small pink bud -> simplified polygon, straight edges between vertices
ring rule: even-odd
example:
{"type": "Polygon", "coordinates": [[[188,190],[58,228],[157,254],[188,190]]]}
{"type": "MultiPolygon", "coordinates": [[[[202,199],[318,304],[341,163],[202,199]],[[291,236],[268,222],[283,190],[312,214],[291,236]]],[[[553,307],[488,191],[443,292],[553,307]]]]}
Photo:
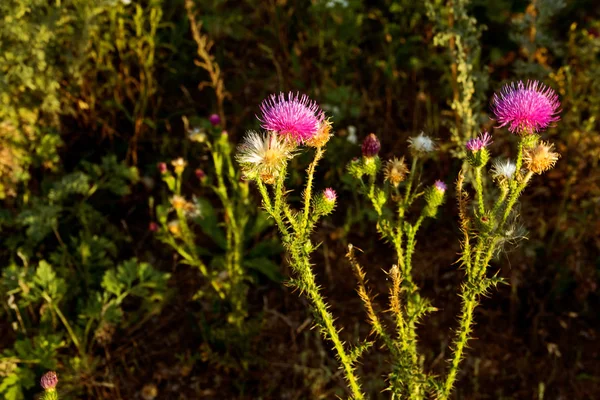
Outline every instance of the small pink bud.
{"type": "Polygon", "coordinates": [[[196,169],[195,172],[196,177],[201,181],[203,181],[206,177],[206,176],[205,172],[201,169],[196,169]]]}
{"type": "Polygon", "coordinates": [[[44,390],[49,391],[54,390],[57,385],[58,382],[58,378],[56,372],[52,371],[50,371],[45,374],[42,377],[40,381],[41,385],[44,390]]]}
{"type": "Polygon", "coordinates": [[[157,164],[157,168],[158,170],[161,174],[165,174],[167,171],[167,166],[165,162],[160,162],[157,164]]]}
{"type": "Polygon", "coordinates": [[[337,195],[335,191],[331,188],[328,188],[324,190],[323,195],[326,201],[331,202],[335,202],[337,195]]]}
{"type": "Polygon", "coordinates": [[[375,134],[372,133],[367,136],[363,142],[362,147],[362,155],[365,157],[370,158],[374,157],[378,154],[381,149],[381,145],[379,140],[375,134]]]}
{"type": "Polygon", "coordinates": [[[157,223],[155,222],[150,222],[149,227],[149,231],[154,232],[158,231],[159,227],[157,223]]]}
{"type": "Polygon", "coordinates": [[[219,115],[217,114],[211,114],[209,118],[209,123],[210,121],[211,125],[216,126],[220,124],[221,123],[221,119],[219,115]]]}

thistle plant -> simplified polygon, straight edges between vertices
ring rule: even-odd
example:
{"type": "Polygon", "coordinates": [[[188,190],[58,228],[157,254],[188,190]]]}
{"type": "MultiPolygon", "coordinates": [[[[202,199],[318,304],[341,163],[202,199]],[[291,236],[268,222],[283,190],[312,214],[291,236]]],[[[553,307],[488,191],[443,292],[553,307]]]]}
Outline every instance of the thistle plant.
{"type": "Polygon", "coordinates": [[[394,317],[396,333],[392,335],[388,333],[383,321],[375,312],[364,283],[364,274],[355,257],[351,246],[348,256],[359,280],[359,294],[365,304],[369,320],[375,332],[392,356],[393,362],[393,370],[389,378],[390,390],[395,396],[415,398],[424,398],[427,378],[422,369],[423,358],[418,355],[416,327],[425,314],[435,310],[427,299],[422,298],[412,276],[412,260],[415,249],[417,232],[426,218],[435,218],[439,207],[443,203],[447,186],[439,180],[423,190],[420,179],[423,163],[435,149],[435,141],[422,133],[409,139],[412,160],[410,170],[406,165],[404,157],[390,159],[383,164],[378,155],[381,146],[376,136],[372,133],[362,143],[362,158],[352,161],[348,166],[348,172],[353,178],[359,192],[364,195],[377,213],[377,229],[383,239],[392,245],[396,253],[396,262],[389,275],[393,282],[390,294],[390,310],[394,317]],[[411,220],[413,204],[421,197],[425,200],[420,212],[411,220]],[[383,182],[379,183],[377,179],[381,169],[385,170],[383,182]],[[403,305],[400,298],[402,293],[406,293],[403,305]]]}
{"type": "Polygon", "coordinates": [[[332,212],[336,204],[336,192],[330,188],[316,193],[313,188],[315,171],[325,152],[325,147],[331,135],[331,124],[317,104],[306,96],[295,95],[291,93],[287,95],[273,95],[262,103],[259,120],[265,133],[249,131],[238,149],[237,158],[246,179],[253,181],[257,186],[262,197],[263,207],[277,224],[284,245],[290,256],[290,264],[295,275],[289,282],[307,296],[313,308],[316,322],[323,336],[332,343],[353,399],[365,399],[355,368],[356,361],[369,344],[365,343],[351,350],[340,338],[340,330],[336,325],[333,317],[317,283],[311,262],[311,256],[317,247],[311,240],[311,233],[320,219],[332,212]],[[296,210],[288,201],[288,191],[285,184],[289,160],[300,152],[314,149],[313,159],[308,166],[301,204],[296,210]]]}
{"type": "MultiPolygon", "coordinates": [[[[220,299],[227,299],[232,308],[227,320],[239,326],[247,314],[246,309],[247,276],[242,264],[245,237],[244,233],[251,214],[246,211],[249,203],[247,183],[241,179],[232,162],[232,151],[227,132],[220,128],[220,117],[215,114],[201,127],[190,127],[189,120],[183,119],[189,138],[193,145],[202,146],[207,150],[212,160],[211,170],[214,174],[214,181],[207,176],[203,169],[196,169],[193,174],[196,185],[208,188],[218,197],[223,209],[224,231],[218,226],[217,215],[210,202],[205,198],[192,197],[191,201],[186,199],[182,190],[182,186],[185,180],[184,176],[188,163],[182,158],[173,159],[170,170],[166,163],[158,163],[158,169],[171,194],[168,203],[157,207],[156,212],[160,227],[157,234],[160,240],[172,247],[181,257],[184,263],[197,268],[220,299]],[[209,266],[205,260],[208,250],[200,246],[197,233],[192,228],[197,224],[224,252],[224,258],[212,257],[209,266]]],[[[197,296],[205,296],[204,290],[200,290],[197,296]]]]}
{"type": "Polygon", "coordinates": [[[474,170],[475,207],[471,211],[468,193],[463,189],[464,173],[460,173],[456,184],[461,230],[463,235],[460,262],[465,270],[465,281],[461,287],[462,307],[453,345],[448,374],[436,391],[437,398],[445,399],[449,397],[455,383],[459,367],[472,332],[474,310],[479,303],[479,298],[503,280],[495,275],[489,277],[488,270],[492,259],[506,243],[515,240],[518,233],[516,203],[535,173],[540,174],[552,168],[560,155],[553,151],[553,145],[541,140],[539,134],[559,119],[558,115],[560,104],[555,91],[535,81],[525,83],[521,82],[505,85],[499,94],[494,95],[492,102],[492,111],[501,128],[506,125],[509,131],[519,137],[515,164],[509,161],[495,161],[491,170],[493,179],[499,193],[490,196],[484,189],[488,186],[482,185],[482,173],[490,158],[487,147],[491,141],[490,136],[485,133],[478,138],[468,141],[466,146],[470,168],[474,170]],[[486,200],[496,197],[491,203],[486,200]]]}

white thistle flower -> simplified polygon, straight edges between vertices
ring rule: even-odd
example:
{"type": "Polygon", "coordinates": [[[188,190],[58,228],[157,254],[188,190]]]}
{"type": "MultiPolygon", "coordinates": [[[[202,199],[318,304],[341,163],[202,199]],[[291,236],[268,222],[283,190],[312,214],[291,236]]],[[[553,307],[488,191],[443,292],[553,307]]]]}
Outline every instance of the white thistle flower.
{"type": "Polygon", "coordinates": [[[514,175],[516,171],[516,166],[510,159],[502,160],[497,159],[493,162],[491,171],[493,178],[498,179],[507,180],[511,180],[514,175]]]}
{"type": "Polygon", "coordinates": [[[236,160],[240,163],[244,176],[248,179],[260,179],[266,183],[272,184],[288,160],[292,158],[294,154],[293,149],[293,144],[273,132],[266,133],[262,135],[254,131],[249,131],[244,138],[242,143],[238,146],[236,160]]]}
{"type": "Polygon", "coordinates": [[[413,152],[419,155],[431,152],[435,150],[435,145],[434,140],[424,134],[422,131],[418,136],[409,138],[408,140],[411,148],[413,152]]]}

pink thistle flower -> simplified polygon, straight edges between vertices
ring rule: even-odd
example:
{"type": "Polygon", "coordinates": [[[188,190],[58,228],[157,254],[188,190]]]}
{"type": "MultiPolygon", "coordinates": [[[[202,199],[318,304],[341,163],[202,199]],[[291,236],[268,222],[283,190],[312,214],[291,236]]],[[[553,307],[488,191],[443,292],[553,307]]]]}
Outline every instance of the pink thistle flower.
{"type": "Polygon", "coordinates": [[[335,201],[337,197],[336,191],[331,188],[327,188],[323,191],[323,195],[326,201],[331,202],[335,202],[335,201]]]}
{"type": "Polygon", "coordinates": [[[298,143],[302,143],[316,135],[325,119],[325,115],[317,103],[311,100],[305,95],[300,96],[298,92],[295,97],[291,91],[286,98],[284,94],[280,92],[279,96],[273,95],[263,101],[260,107],[261,112],[261,116],[257,117],[262,124],[262,128],[269,131],[277,132],[279,135],[291,137],[298,143]]]}
{"type": "Polygon", "coordinates": [[[447,185],[443,182],[440,180],[436,180],[434,184],[434,186],[437,190],[441,192],[445,192],[447,189],[447,185]]]}
{"type": "Polygon", "coordinates": [[[478,137],[467,141],[466,146],[467,150],[474,152],[479,151],[486,147],[490,144],[492,143],[491,137],[488,132],[484,132],[478,137]]]}
{"type": "Polygon", "coordinates": [[[509,131],[513,133],[530,134],[547,128],[550,124],[559,120],[561,118],[557,115],[559,112],[560,102],[557,95],[552,88],[548,87],[537,81],[529,81],[525,84],[521,81],[515,84],[514,82],[506,85],[501,89],[500,94],[494,94],[492,101],[492,110],[501,127],[508,126],[509,131]]]}

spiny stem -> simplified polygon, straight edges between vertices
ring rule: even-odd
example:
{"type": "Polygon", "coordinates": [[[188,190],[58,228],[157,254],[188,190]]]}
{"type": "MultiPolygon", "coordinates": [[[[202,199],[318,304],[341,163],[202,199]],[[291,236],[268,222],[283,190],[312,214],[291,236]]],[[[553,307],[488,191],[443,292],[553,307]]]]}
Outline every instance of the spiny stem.
{"type": "Polygon", "coordinates": [[[474,289],[469,287],[465,284],[463,291],[463,302],[461,310],[461,315],[456,340],[454,346],[453,356],[451,361],[451,365],[441,393],[439,395],[438,399],[443,400],[448,399],[453,388],[460,363],[462,359],[464,349],[470,336],[473,322],[473,314],[474,310],[478,304],[477,297],[474,289]]]}
{"type": "Polygon", "coordinates": [[[309,214],[312,195],[312,188],[315,169],[320,159],[322,158],[324,151],[322,147],[317,147],[314,158],[309,167],[307,171],[307,181],[304,193],[304,210],[303,217],[301,225],[304,232],[308,226],[309,218],[309,214]]]}
{"type": "Polygon", "coordinates": [[[475,168],[475,186],[477,199],[479,216],[482,217],[485,213],[485,207],[483,197],[483,189],[481,171],[482,167],[479,167],[475,168]]]}

